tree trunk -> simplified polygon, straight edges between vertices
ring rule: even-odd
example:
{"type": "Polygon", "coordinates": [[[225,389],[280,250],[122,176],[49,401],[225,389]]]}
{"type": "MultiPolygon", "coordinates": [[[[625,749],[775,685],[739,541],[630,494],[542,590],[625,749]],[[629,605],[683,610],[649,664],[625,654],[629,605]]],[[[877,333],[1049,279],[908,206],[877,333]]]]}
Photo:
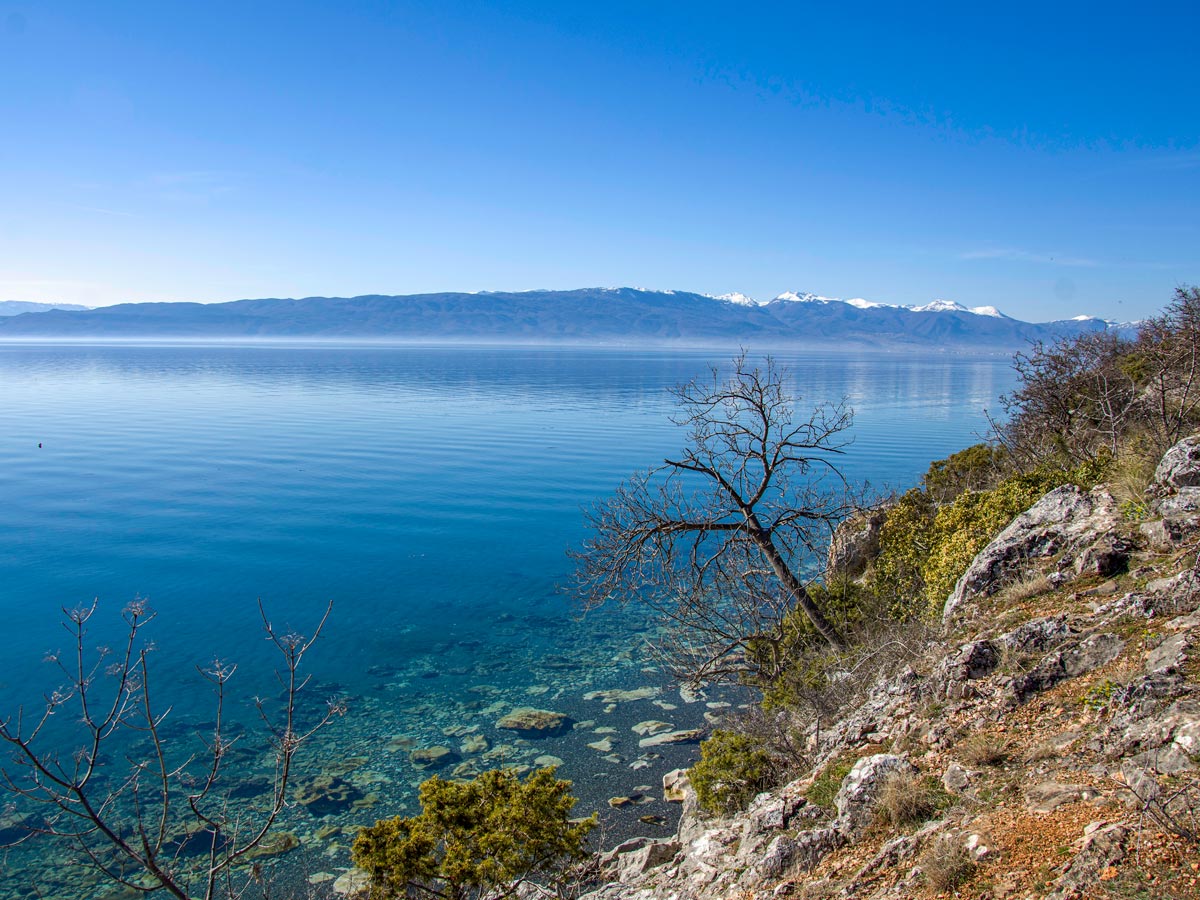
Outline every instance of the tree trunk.
{"type": "Polygon", "coordinates": [[[827,620],[820,609],[812,600],[804,586],[786,563],[771,537],[761,526],[752,512],[748,517],[749,534],[766,558],[776,576],[805,613],[814,627],[834,649],[843,650],[847,647],[845,640],[835,626],[827,620]]]}

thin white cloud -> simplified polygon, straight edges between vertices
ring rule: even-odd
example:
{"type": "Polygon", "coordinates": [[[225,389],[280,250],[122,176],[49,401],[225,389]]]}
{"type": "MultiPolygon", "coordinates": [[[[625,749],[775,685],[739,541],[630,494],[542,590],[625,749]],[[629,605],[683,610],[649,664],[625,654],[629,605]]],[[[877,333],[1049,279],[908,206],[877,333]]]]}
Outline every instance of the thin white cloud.
{"type": "Polygon", "coordinates": [[[77,204],[64,204],[69,208],[75,209],[83,211],[99,213],[112,216],[120,217],[137,218],[137,214],[129,212],[102,207],[77,204]]]}
{"type": "Polygon", "coordinates": [[[1003,260],[1075,267],[1097,267],[1102,264],[1098,261],[1090,258],[1070,256],[1052,252],[1040,253],[1014,248],[983,248],[960,253],[959,258],[965,260],[1003,260]]]}
{"type": "Polygon", "coordinates": [[[190,171],[158,172],[146,176],[142,183],[160,199],[191,201],[206,201],[215,197],[231,193],[234,189],[235,176],[231,173],[213,170],[188,170],[190,171]]]}

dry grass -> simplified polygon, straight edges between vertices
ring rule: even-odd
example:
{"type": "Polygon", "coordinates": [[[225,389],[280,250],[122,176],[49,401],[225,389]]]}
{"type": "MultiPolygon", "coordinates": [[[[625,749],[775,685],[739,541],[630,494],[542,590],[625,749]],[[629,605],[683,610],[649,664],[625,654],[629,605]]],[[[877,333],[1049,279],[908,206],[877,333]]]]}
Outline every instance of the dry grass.
{"type": "Polygon", "coordinates": [[[922,854],[918,863],[929,886],[936,892],[941,893],[955,890],[970,880],[976,870],[976,864],[959,835],[941,834],[932,841],[922,854]]]}
{"type": "Polygon", "coordinates": [[[999,606],[1007,606],[1011,604],[1023,602],[1050,592],[1053,588],[1046,575],[1040,572],[1033,572],[1027,574],[1019,580],[1008,584],[995,594],[993,604],[999,606]]]}
{"type": "Polygon", "coordinates": [[[1012,742],[1008,739],[984,733],[980,733],[969,738],[961,744],[958,750],[958,754],[963,761],[971,765],[980,766],[998,766],[1009,760],[1012,749],[1012,742]]]}
{"type": "Polygon", "coordinates": [[[894,827],[903,827],[918,824],[928,820],[953,801],[937,780],[931,777],[898,772],[889,777],[881,787],[878,799],[877,813],[881,821],[894,827]]]}

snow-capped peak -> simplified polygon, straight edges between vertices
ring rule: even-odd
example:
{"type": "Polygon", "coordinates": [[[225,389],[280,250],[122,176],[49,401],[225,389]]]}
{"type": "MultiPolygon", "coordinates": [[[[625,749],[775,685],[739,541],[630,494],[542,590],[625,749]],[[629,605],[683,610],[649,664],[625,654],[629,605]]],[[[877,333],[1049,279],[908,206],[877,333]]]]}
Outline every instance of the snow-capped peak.
{"type": "Polygon", "coordinates": [[[940,299],[936,299],[924,305],[907,307],[914,312],[972,312],[957,302],[940,299]]]}
{"type": "Polygon", "coordinates": [[[885,308],[890,308],[894,305],[871,301],[861,298],[853,298],[843,301],[848,304],[860,309],[885,308]]]}
{"type": "Polygon", "coordinates": [[[999,318],[1005,318],[1004,314],[999,311],[996,307],[988,305],[969,308],[969,311],[977,315],[999,318]]]}
{"type": "Polygon", "coordinates": [[[740,292],[732,292],[717,296],[715,299],[726,301],[737,305],[755,307],[760,305],[759,301],[740,292]]]}
{"type": "Polygon", "coordinates": [[[812,302],[824,304],[831,302],[840,302],[835,298],[829,298],[817,295],[810,292],[803,292],[787,291],[776,296],[772,301],[801,302],[812,302]]]}
{"type": "Polygon", "coordinates": [[[1077,321],[1081,322],[1085,321],[1089,321],[1097,317],[1089,315],[1077,315],[1079,316],[1072,317],[1069,321],[1077,321]]]}

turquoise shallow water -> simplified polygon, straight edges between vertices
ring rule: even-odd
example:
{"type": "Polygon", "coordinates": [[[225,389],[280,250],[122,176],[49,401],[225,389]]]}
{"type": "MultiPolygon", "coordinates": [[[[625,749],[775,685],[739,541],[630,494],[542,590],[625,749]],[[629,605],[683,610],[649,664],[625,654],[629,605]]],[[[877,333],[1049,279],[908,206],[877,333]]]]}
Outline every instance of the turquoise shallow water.
{"type": "MultiPolygon", "coordinates": [[[[63,645],[58,609],[100,599],[96,640],[112,639],[118,609],[136,595],[157,609],[155,661],[164,701],[183,734],[206,719],[208,701],[193,668],[216,655],[240,661],[245,698],[264,688],[270,663],[256,618],[260,596],[275,622],[306,630],[330,599],[336,612],[310,663],[321,691],[346,695],[350,710],[313,748],[309,775],[341,758],[364,758],[353,775],[363,795],[377,793],[378,804],[320,819],[301,807],[290,814],[303,838],[320,825],[361,823],[406,807],[424,773],[409,763],[409,746],[450,745],[465,766],[532,763],[538,756],[557,756],[588,809],[657,782],[664,770],[687,762],[695,747],[670,748],[646,763],[630,726],[652,718],[691,728],[721,697],[683,704],[641,650],[653,627],[632,612],[605,611],[580,620],[559,587],[570,574],[564,551],[583,537],[580,507],[608,493],[623,477],[677,449],[683,436],[669,421],[668,386],[701,374],[720,354],[505,349],[302,346],[0,346],[0,608],[8,640],[0,644],[0,701],[7,710],[54,684],[42,655],[63,645]],[[500,710],[525,703],[560,710],[589,725],[556,739],[515,744],[493,727],[500,710]],[[662,694],[612,706],[583,698],[588,691],[651,686],[662,694]],[[471,737],[486,739],[492,758],[459,749],[471,737]],[[587,747],[607,734],[618,743],[611,753],[587,747]]],[[[850,478],[907,488],[934,459],[975,441],[986,425],[983,413],[1013,381],[1006,359],[816,353],[784,358],[805,402],[847,398],[856,411],[855,442],[843,462],[850,478]]],[[[344,868],[346,839],[308,840],[306,870],[344,868]]],[[[639,828],[638,815],[672,813],[658,802],[608,814],[613,835],[639,828]]],[[[234,714],[250,721],[245,699],[234,714]]]]}

